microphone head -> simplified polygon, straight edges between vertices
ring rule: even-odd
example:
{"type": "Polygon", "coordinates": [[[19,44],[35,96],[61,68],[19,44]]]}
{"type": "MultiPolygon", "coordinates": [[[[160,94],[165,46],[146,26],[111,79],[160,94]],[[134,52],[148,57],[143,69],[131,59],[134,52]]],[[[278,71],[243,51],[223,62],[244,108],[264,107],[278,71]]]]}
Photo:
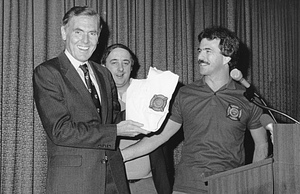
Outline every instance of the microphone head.
{"type": "Polygon", "coordinates": [[[260,118],[260,121],[262,125],[266,128],[267,125],[270,124],[274,124],[275,123],[273,119],[267,114],[262,114],[260,118]]]}
{"type": "Polygon", "coordinates": [[[240,70],[239,70],[235,68],[232,70],[231,69],[230,75],[232,78],[233,79],[236,81],[240,81],[243,77],[243,76],[240,70]]]}

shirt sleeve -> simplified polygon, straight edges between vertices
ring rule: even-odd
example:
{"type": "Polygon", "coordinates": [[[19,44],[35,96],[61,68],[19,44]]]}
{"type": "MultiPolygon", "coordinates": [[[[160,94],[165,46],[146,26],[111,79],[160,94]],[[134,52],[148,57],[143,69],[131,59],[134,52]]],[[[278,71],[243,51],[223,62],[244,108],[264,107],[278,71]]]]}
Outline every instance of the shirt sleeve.
{"type": "Polygon", "coordinates": [[[180,89],[179,91],[175,98],[174,102],[171,107],[170,114],[171,112],[170,119],[173,121],[178,123],[182,123],[182,115],[180,99],[180,89]]]}
{"type": "Polygon", "coordinates": [[[249,130],[256,129],[260,127],[262,127],[262,126],[260,122],[260,118],[262,114],[262,112],[263,112],[261,108],[253,104],[252,106],[251,115],[251,116],[247,125],[247,127],[249,130]]]}

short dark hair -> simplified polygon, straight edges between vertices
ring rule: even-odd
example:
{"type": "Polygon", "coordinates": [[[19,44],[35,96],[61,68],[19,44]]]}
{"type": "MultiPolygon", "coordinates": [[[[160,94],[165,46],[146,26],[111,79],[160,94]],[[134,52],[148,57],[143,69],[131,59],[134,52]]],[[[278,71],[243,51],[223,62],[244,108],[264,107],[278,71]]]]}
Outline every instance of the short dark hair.
{"type": "Polygon", "coordinates": [[[86,6],[74,6],[67,12],[65,14],[62,20],[62,25],[65,26],[67,25],[72,17],[77,16],[83,15],[90,16],[96,16],[97,18],[98,27],[101,28],[102,24],[102,19],[101,21],[100,16],[97,12],[90,8],[86,6]]]}
{"type": "Polygon", "coordinates": [[[100,63],[101,61],[101,64],[105,66],[107,57],[108,57],[112,50],[114,50],[116,48],[121,48],[126,50],[130,53],[131,59],[131,64],[133,67],[136,61],[136,58],[134,53],[126,46],[122,44],[118,44],[120,43],[116,44],[113,44],[106,48],[106,49],[103,54],[100,63]]]}
{"type": "Polygon", "coordinates": [[[236,67],[238,60],[239,41],[235,33],[224,27],[218,26],[212,26],[214,27],[207,28],[202,31],[198,36],[199,43],[200,41],[205,38],[211,40],[216,39],[220,39],[219,48],[221,51],[222,55],[229,57],[231,57],[231,59],[229,63],[230,68],[232,68],[236,67]]]}
{"type": "Polygon", "coordinates": [[[137,74],[137,72],[139,68],[139,64],[138,60],[136,56],[131,50],[131,49],[126,46],[122,44],[116,43],[117,44],[113,44],[106,48],[102,56],[100,61],[101,65],[106,66],[106,62],[107,58],[113,49],[114,50],[116,48],[121,48],[126,50],[130,53],[131,59],[131,67],[132,65],[131,77],[135,78],[137,74]]]}

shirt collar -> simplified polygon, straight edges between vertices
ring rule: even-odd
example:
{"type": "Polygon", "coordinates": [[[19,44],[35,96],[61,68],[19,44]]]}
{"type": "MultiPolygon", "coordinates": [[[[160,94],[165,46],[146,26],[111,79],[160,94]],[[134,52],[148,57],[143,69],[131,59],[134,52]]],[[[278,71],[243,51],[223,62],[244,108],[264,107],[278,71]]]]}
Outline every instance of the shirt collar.
{"type": "Polygon", "coordinates": [[[88,62],[86,61],[87,62],[83,62],[79,61],[72,56],[67,49],[65,49],[65,53],[68,58],[73,66],[74,66],[75,69],[78,69],[80,65],[84,64],[85,63],[88,65],[88,62]]]}
{"type": "Polygon", "coordinates": [[[227,82],[226,88],[231,89],[236,89],[236,83],[231,77],[228,83],[227,82]]]}
{"type": "MultiPolygon", "coordinates": [[[[222,89],[226,89],[224,88],[229,89],[236,89],[236,83],[231,77],[229,81],[227,84],[220,88],[220,90],[222,89]]],[[[199,80],[199,86],[203,86],[207,85],[205,81],[204,76],[199,80]]]]}
{"type": "MultiPolygon", "coordinates": [[[[126,102],[126,98],[127,90],[128,89],[127,87],[126,91],[121,95],[118,91],[118,98],[124,102],[126,102]]],[[[133,79],[134,78],[130,78],[129,81],[129,86],[128,87],[129,87],[133,79]]]]}

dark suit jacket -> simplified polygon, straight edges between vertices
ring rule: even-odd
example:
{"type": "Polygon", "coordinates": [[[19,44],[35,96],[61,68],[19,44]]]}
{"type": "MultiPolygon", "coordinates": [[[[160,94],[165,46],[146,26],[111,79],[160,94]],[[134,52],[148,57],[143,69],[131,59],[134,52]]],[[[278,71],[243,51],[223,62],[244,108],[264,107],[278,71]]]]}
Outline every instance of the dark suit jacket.
{"type": "Polygon", "coordinates": [[[102,120],[100,118],[93,103],[88,91],[76,70],[63,52],[58,57],[45,62],[35,68],[33,77],[34,95],[36,106],[44,128],[47,134],[48,167],[47,182],[47,193],[56,194],[65,194],[69,193],[76,194],[101,194],[105,192],[105,182],[106,168],[105,157],[106,155],[112,170],[112,175],[116,183],[119,193],[129,193],[122,157],[116,145],[117,132],[116,127],[113,123],[119,112],[120,107],[118,102],[117,93],[113,80],[109,71],[100,65],[90,61],[89,62],[92,67],[100,89],[101,96],[102,120]]]}

